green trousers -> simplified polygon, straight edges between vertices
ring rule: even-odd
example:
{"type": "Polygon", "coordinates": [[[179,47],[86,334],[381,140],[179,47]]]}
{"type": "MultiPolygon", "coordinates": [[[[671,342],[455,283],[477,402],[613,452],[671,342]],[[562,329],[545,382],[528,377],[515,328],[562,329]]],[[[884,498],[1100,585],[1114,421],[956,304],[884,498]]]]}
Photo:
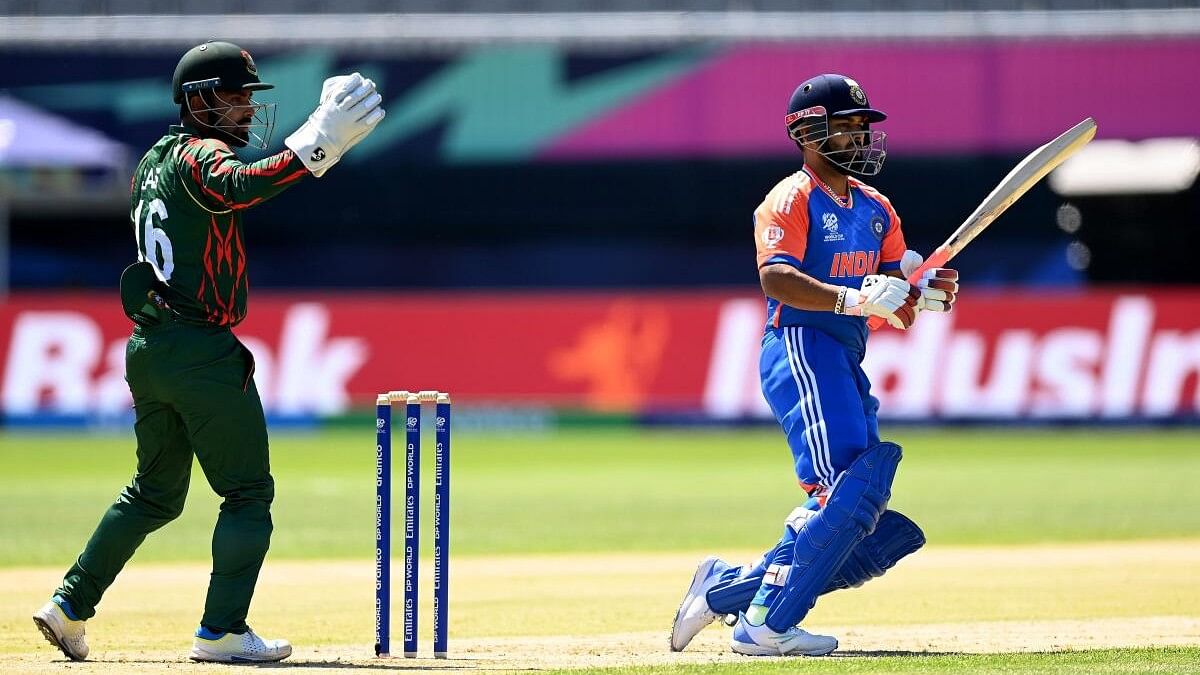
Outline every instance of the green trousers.
{"type": "Polygon", "coordinates": [[[169,322],[155,327],[136,327],[126,349],[126,378],[134,398],[137,465],[136,474],[105,514],[57,593],[66,598],[81,619],[92,617],[103,594],[146,536],[181,514],[188,490],[194,453],[210,486],[223,499],[212,539],[213,567],[201,623],[217,631],[242,631],[261,566],[268,549],[272,527],[270,508],[275,490],[269,468],[267,431],[262,406],[253,378],[253,358],[228,329],[169,322]]]}

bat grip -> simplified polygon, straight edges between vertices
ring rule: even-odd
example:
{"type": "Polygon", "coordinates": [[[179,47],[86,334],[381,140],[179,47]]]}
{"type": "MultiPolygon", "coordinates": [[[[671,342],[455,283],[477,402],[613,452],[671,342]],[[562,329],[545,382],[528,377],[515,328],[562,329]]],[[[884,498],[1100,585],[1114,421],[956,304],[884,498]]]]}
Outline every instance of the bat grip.
{"type": "MultiPolygon", "coordinates": [[[[915,285],[926,271],[943,266],[951,258],[951,251],[945,244],[937,248],[914,272],[907,277],[906,281],[910,284],[915,285]]],[[[875,331],[887,323],[882,317],[876,316],[870,316],[867,322],[868,328],[875,331]]]]}

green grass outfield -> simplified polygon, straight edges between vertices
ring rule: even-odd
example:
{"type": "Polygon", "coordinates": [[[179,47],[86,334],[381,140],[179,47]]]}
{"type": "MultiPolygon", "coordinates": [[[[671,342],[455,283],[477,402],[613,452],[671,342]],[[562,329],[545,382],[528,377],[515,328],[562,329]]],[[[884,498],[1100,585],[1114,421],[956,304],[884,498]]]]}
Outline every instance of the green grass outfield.
{"type": "MultiPolygon", "coordinates": [[[[456,574],[451,605],[452,669],[665,673],[1200,673],[1200,488],[1200,430],[1028,429],[900,430],[893,435],[906,450],[891,505],[923,525],[931,545],[879,581],[822,599],[809,627],[843,637],[843,652],[826,659],[748,659],[728,653],[728,629],[710,628],[682,655],[665,651],[665,630],[696,560],[707,551],[748,557],[775,541],[785,515],[802,500],[781,435],[770,429],[609,429],[517,435],[462,433],[453,439],[452,550],[456,574]]],[[[290,637],[298,646],[290,664],[311,672],[401,667],[370,659],[375,451],[367,430],[274,435],[272,464],[277,484],[273,545],[251,618],[268,633],[290,637]]],[[[101,515],[133,471],[132,435],[2,433],[0,451],[0,672],[58,672],[63,664],[33,630],[28,616],[72,561],[101,515]]],[[[150,537],[108,597],[89,635],[97,658],[90,672],[208,672],[182,660],[203,593],[217,501],[197,469],[184,516],[150,537]]],[[[399,554],[399,508],[393,526],[399,554]]]]}
{"type": "MultiPolygon", "coordinates": [[[[867,658],[842,657],[830,659],[810,660],[787,659],[764,663],[691,665],[686,672],[703,675],[721,675],[750,672],[763,675],[778,673],[833,673],[858,674],[881,673],[947,673],[951,672],[1000,673],[1007,675],[1087,675],[1094,673],[1168,673],[1174,675],[1200,672],[1200,650],[1181,648],[1157,648],[1153,649],[1119,649],[1072,652],[970,655],[958,654],[913,657],[908,655],[874,656],[867,658]]],[[[598,669],[590,672],[608,674],[655,675],[680,672],[678,668],[666,665],[615,669],[598,669]]],[[[547,673],[575,674],[580,671],[556,670],[547,673]]]]}
{"type": "MultiPolygon", "coordinates": [[[[452,548],[455,555],[605,551],[679,551],[765,548],[777,535],[784,515],[802,501],[781,436],[772,430],[581,430],[534,435],[461,434],[453,439],[452,548]]],[[[925,529],[931,544],[1009,544],[1195,537],[1200,528],[1200,432],[1110,429],[1029,431],[979,429],[935,432],[904,430],[896,436],[906,449],[890,506],[912,516],[925,529]]],[[[73,559],[104,510],[133,472],[133,447],[131,435],[50,435],[0,434],[0,566],[66,565],[73,559]]],[[[374,452],[369,429],[360,434],[347,431],[273,436],[272,463],[277,485],[272,559],[370,558],[373,554],[374,452]]],[[[138,554],[138,561],[207,560],[216,500],[197,469],[185,515],[149,539],[138,554]]],[[[398,491],[401,459],[395,459],[398,491]]]]}

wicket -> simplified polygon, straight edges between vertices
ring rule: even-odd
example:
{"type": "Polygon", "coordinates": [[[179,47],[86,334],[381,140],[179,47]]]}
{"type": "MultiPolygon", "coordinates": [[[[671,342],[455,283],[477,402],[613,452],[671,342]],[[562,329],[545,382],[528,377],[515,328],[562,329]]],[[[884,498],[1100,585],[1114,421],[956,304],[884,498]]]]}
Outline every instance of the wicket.
{"type": "Polygon", "coordinates": [[[405,456],[403,638],[404,657],[417,657],[420,502],[421,404],[429,402],[436,403],[435,433],[433,519],[434,531],[434,597],[432,617],[434,636],[434,657],[447,658],[449,562],[450,423],[451,403],[449,393],[434,391],[393,391],[377,395],[376,524],[376,657],[390,656],[391,470],[391,420],[393,404],[405,402],[406,451],[405,456]]]}

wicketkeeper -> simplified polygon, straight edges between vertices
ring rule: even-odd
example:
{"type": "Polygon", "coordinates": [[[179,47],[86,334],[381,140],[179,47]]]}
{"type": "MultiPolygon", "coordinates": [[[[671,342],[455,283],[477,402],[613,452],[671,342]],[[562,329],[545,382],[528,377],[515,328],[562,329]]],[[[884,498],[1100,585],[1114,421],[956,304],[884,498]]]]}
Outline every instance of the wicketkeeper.
{"type": "Polygon", "coordinates": [[[273,105],[252,100],[256,93],[274,86],[261,81],[251,54],[229,42],[207,42],[185,52],[173,73],[173,98],[180,107],[180,122],[150,148],[137,167],[132,180],[130,210],[138,261],[122,274],[121,293],[124,309],[135,324],[126,349],[126,377],[134,400],[137,468],[131,481],[108,510],[53,597],[32,616],[45,637],[73,661],[88,656],[84,627],[107,589],[147,535],[181,515],[195,455],[211,488],[223,498],[212,540],[213,565],[205,606],[189,657],[198,661],[241,662],[279,661],[292,653],[286,640],[262,640],[245,621],[272,531],[270,508],[274,494],[264,413],[253,378],[254,359],[230,330],[245,318],[247,302],[247,256],[241,214],[312,175],[320,177],[385,117],[374,83],[356,74],[326,79],[319,104],[303,125],[284,140],[288,149],[251,164],[241,163],[231,149],[250,145],[266,149],[273,126],[273,105]]]}
{"type": "Polygon", "coordinates": [[[768,320],[760,351],[761,389],[788,440],[797,477],[810,498],[787,517],[781,539],[757,563],[737,568],[714,556],[700,563],[673,623],[671,649],[681,651],[698,632],[722,614],[737,617],[730,646],[736,653],[765,656],[828,654],[838,646],[836,638],[808,633],[798,627],[821,593],[862,585],[923,545],[925,536],[911,520],[886,508],[901,452],[899,445],[880,440],[877,421],[878,400],[870,394],[870,382],[861,367],[867,340],[867,317],[879,316],[896,328],[908,329],[921,311],[949,312],[956,296],[958,272],[945,268],[932,269],[913,287],[903,279],[923,262],[918,254],[906,250],[900,219],[887,197],[855,178],[876,175],[885,160],[885,134],[870,127],[887,116],[870,106],[862,87],[844,75],[826,74],[803,82],[791,96],[785,122],[789,135],[804,153],[804,167],[776,185],[753,214],[760,282],[767,299],[768,320]]]}

